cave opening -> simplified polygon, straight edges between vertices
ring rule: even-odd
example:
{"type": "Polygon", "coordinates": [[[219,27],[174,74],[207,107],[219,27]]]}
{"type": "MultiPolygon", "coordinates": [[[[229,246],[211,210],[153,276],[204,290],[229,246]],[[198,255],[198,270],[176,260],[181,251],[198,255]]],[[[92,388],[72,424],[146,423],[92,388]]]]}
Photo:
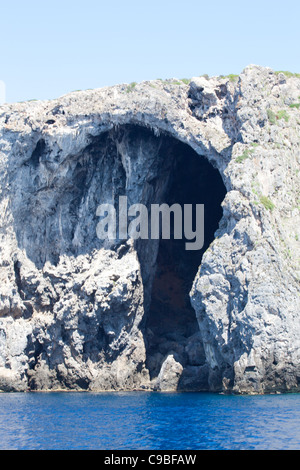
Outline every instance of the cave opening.
{"type": "MultiPolygon", "coordinates": [[[[204,244],[201,250],[186,250],[186,238],[156,239],[135,239],[135,247],[139,260],[143,285],[143,296],[144,308],[137,324],[143,334],[146,351],[146,363],[151,379],[159,375],[165,359],[172,351],[186,372],[194,390],[202,387],[193,379],[205,362],[205,355],[195,312],[190,303],[189,292],[205,251],[214,239],[222,214],[221,204],[227,192],[220,174],[206,158],[198,154],[189,146],[167,133],[159,132],[134,124],[129,124],[113,128],[92,138],[88,146],[59,165],[47,165],[49,180],[56,183],[44,186],[44,174],[46,162],[54,162],[57,156],[43,140],[39,141],[14,184],[22,186],[21,179],[25,179],[28,185],[25,192],[27,212],[17,201],[13,207],[16,234],[19,247],[26,252],[27,256],[41,270],[47,261],[56,267],[63,254],[72,257],[85,256],[89,258],[91,253],[104,249],[116,252],[118,257],[126,256],[129,246],[127,238],[120,237],[112,241],[99,239],[97,235],[98,218],[97,209],[102,202],[113,204],[117,211],[119,197],[126,195],[129,207],[135,204],[145,205],[149,215],[152,204],[178,204],[182,207],[186,204],[204,204],[204,244]]],[[[31,299],[35,294],[33,283],[23,282],[21,261],[15,260],[16,285],[24,298],[31,299]]],[[[107,350],[111,353],[109,340],[105,337],[101,318],[99,330],[89,351],[107,350]]],[[[130,331],[133,317],[126,314],[122,318],[124,330],[130,331]]],[[[95,298],[95,291],[87,300],[91,306],[95,298]]],[[[49,297],[53,306],[57,299],[49,297]]],[[[117,336],[120,323],[115,327],[117,336]]],[[[188,389],[186,381],[182,387],[188,389]]]]}
{"type": "Polygon", "coordinates": [[[147,354],[147,364],[151,378],[157,377],[163,361],[170,352],[174,353],[183,367],[191,368],[203,365],[205,361],[205,356],[198,324],[194,310],[191,305],[189,294],[204,253],[214,239],[223,213],[221,204],[227,192],[220,174],[205,157],[199,155],[187,144],[177,141],[172,147],[173,166],[163,202],[170,206],[177,203],[182,207],[186,204],[193,204],[193,223],[195,223],[195,210],[196,204],[204,204],[204,244],[200,250],[186,250],[186,238],[165,240],[160,238],[156,264],[156,269],[152,285],[151,295],[144,328],[147,354]]]}

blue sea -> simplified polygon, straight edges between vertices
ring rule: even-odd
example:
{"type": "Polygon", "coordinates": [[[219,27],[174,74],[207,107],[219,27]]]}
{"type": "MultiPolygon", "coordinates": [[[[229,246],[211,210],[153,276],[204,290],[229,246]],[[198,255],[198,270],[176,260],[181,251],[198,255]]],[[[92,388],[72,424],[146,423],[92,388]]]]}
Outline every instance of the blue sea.
{"type": "Polygon", "coordinates": [[[274,449],[300,449],[300,394],[253,396],[237,396],[203,393],[157,393],[153,392],[107,393],[96,394],[92,393],[67,392],[63,393],[0,393],[0,449],[47,450],[97,449],[114,450],[178,450],[225,449],[229,450],[274,449]]]}

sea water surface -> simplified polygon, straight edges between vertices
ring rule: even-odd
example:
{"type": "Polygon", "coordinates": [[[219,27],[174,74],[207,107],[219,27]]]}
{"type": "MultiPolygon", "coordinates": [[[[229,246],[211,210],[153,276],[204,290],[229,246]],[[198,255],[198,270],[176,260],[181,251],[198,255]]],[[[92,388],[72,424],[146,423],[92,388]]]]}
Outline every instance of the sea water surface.
{"type": "Polygon", "coordinates": [[[141,392],[119,393],[70,393],[0,393],[0,449],[30,449],[55,450],[74,449],[137,450],[141,449],[160,450],[243,449],[300,449],[300,394],[253,396],[236,396],[202,393],[155,393],[141,392]]]}

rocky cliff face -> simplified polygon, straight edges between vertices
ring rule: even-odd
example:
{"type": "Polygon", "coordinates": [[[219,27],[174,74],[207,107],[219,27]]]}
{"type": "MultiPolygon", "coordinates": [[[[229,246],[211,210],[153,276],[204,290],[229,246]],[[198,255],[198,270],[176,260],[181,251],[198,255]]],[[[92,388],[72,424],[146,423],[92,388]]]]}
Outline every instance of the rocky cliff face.
{"type": "Polygon", "coordinates": [[[248,66],[237,79],[196,77],[188,84],[175,80],[147,82],[73,93],[53,101],[20,103],[0,107],[1,184],[0,249],[0,389],[6,391],[47,390],[202,390],[260,393],[275,391],[300,391],[300,158],[299,153],[300,79],[257,66],[248,66]],[[120,195],[127,196],[129,204],[140,203],[146,205],[177,202],[205,203],[205,246],[199,252],[187,252],[174,240],[100,240],[97,236],[97,206],[102,203],[116,204],[120,195]]]}

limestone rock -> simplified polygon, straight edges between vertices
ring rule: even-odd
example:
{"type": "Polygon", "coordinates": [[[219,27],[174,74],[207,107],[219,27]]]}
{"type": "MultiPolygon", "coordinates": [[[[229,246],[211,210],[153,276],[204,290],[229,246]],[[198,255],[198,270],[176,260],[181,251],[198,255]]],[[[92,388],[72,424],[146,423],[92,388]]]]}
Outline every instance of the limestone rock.
{"type": "MultiPolygon", "coordinates": [[[[48,390],[210,390],[243,393],[262,393],[276,391],[299,391],[300,375],[300,201],[299,115],[300,79],[275,73],[270,69],[250,64],[235,81],[222,77],[194,77],[189,84],[173,80],[145,82],[130,87],[126,84],[95,90],[72,93],[51,101],[8,104],[0,107],[0,388],[5,391],[48,390]],[[203,254],[196,276],[189,287],[191,303],[198,323],[199,334],[193,328],[186,334],[181,321],[179,334],[171,340],[167,336],[167,321],[159,338],[154,331],[151,345],[145,327],[157,264],[159,241],[118,239],[114,242],[98,239],[96,230],[99,220],[96,211],[100,203],[116,204],[119,195],[126,195],[130,204],[141,203],[147,206],[162,202],[174,170],[173,152],[179,142],[186,144],[219,171],[227,193],[222,205],[223,214],[213,241],[203,254]],[[161,349],[149,350],[156,340],[161,349]]],[[[171,317],[170,331],[176,330],[176,322],[171,317]]]]}
{"type": "Polygon", "coordinates": [[[159,375],[157,379],[155,388],[160,391],[176,391],[178,388],[178,386],[183,369],[181,364],[176,358],[176,353],[172,354],[169,354],[164,361],[161,368],[159,375]]]}

